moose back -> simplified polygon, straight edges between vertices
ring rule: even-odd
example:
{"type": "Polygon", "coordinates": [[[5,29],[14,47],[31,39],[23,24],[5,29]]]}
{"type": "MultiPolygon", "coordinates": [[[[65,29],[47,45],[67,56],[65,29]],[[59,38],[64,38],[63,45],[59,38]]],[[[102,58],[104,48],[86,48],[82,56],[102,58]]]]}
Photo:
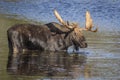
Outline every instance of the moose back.
{"type": "Polygon", "coordinates": [[[97,27],[96,30],[92,30],[93,25],[92,24],[92,20],[88,11],[86,13],[86,24],[85,28],[80,28],[78,24],[76,23],[69,23],[68,21],[64,21],[56,10],[54,10],[54,13],[56,17],[61,24],[54,22],[53,22],[46,24],[42,25],[26,24],[17,24],[8,29],[7,33],[8,37],[9,51],[12,52],[18,52],[26,50],[45,50],[56,51],[67,50],[68,47],[74,45],[74,47],[77,51],[78,50],[80,46],[80,48],[86,48],[87,46],[87,44],[85,38],[82,33],[82,31],[88,31],[95,32],[97,31],[97,27]]]}

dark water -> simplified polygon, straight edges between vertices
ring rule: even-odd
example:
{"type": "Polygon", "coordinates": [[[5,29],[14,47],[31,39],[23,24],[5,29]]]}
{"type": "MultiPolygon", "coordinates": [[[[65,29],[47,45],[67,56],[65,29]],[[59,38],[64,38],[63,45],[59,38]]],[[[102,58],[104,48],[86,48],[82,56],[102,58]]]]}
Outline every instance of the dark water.
{"type": "Polygon", "coordinates": [[[80,80],[118,80],[120,79],[119,74],[120,76],[120,22],[119,24],[120,18],[120,0],[93,0],[95,1],[87,0],[43,0],[45,1],[39,0],[0,0],[0,15],[0,26],[0,59],[0,80],[54,80],[69,80],[73,79],[80,80]],[[95,25],[99,27],[99,32],[95,33],[88,32],[84,32],[84,34],[87,40],[88,44],[88,48],[82,49],[80,49],[80,53],[78,54],[74,54],[72,53],[70,54],[62,52],[25,52],[25,53],[14,56],[10,56],[8,59],[8,50],[7,43],[6,30],[12,25],[16,23],[28,23],[26,20],[49,22],[53,21],[57,22],[56,18],[54,17],[53,12],[54,9],[57,9],[61,15],[64,19],[64,20],[75,21],[77,22],[83,27],[85,23],[85,11],[88,10],[90,11],[95,25]],[[7,68],[7,63],[9,63],[8,67],[8,71],[7,68]]]}
{"type": "Polygon", "coordinates": [[[13,56],[9,56],[8,62],[9,61],[7,66],[8,68],[8,70],[7,70],[9,74],[19,75],[34,76],[40,76],[44,78],[47,76],[48,78],[55,79],[55,77],[59,79],[60,77],[60,79],[64,78],[69,79],[73,79],[77,77],[80,77],[79,73],[83,74],[81,76],[83,79],[84,77],[82,76],[86,75],[84,76],[89,76],[89,74],[86,69],[87,68],[84,68],[86,61],[87,58],[84,52],[82,52],[79,54],[68,54],[64,52],[52,52],[46,51],[42,52],[36,51],[30,52],[32,51],[29,51],[21,53],[16,53],[20,55],[13,56]]]}

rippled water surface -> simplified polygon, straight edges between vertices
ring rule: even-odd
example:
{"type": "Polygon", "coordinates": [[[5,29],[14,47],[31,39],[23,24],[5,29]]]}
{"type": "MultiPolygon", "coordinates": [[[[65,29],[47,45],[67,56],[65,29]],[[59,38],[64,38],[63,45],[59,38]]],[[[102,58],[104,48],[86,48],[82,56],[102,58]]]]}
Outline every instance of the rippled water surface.
{"type": "Polygon", "coordinates": [[[0,0],[0,80],[46,80],[44,79],[53,80],[69,80],[73,79],[80,80],[118,80],[120,79],[119,74],[120,76],[120,22],[120,4],[119,6],[120,2],[119,0],[93,0],[95,1],[87,0],[35,0],[0,0]],[[94,25],[99,27],[99,32],[95,33],[88,32],[84,32],[84,34],[87,40],[88,46],[88,48],[82,49],[80,49],[80,52],[76,54],[72,53],[70,54],[62,52],[29,52],[21,53],[21,55],[11,56],[8,59],[8,52],[7,41],[7,37],[6,32],[9,27],[17,23],[34,23],[35,21],[40,22],[49,22],[53,21],[58,22],[54,16],[53,13],[53,9],[57,9],[65,21],[66,20],[78,22],[81,26],[82,27],[84,27],[85,23],[85,11],[88,10],[90,11],[94,22],[94,25]]]}

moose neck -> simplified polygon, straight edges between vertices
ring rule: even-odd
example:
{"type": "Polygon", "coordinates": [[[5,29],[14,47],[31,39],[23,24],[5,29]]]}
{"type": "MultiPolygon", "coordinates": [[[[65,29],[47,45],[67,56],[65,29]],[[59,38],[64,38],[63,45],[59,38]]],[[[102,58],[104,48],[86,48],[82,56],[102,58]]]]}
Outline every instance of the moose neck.
{"type": "Polygon", "coordinates": [[[66,32],[64,36],[64,41],[66,48],[66,49],[70,46],[74,45],[73,42],[73,30],[69,30],[71,31],[66,32]]]}

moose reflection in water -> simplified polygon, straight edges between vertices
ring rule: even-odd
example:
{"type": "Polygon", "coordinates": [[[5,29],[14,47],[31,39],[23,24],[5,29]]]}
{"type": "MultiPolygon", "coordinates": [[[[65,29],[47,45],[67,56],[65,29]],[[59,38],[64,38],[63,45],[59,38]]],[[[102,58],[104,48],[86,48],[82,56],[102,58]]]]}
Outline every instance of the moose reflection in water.
{"type": "Polygon", "coordinates": [[[32,75],[36,76],[34,75],[44,76],[59,77],[61,76],[74,78],[79,77],[84,74],[84,76],[90,76],[89,75],[89,74],[87,70],[85,70],[86,57],[85,52],[82,52],[79,54],[76,53],[70,54],[63,52],[50,52],[46,51],[42,52],[34,51],[28,51],[21,53],[17,53],[17,55],[15,56],[11,55],[9,56],[8,61],[7,69],[9,73],[9,74],[20,75],[32,75]],[[87,75],[86,74],[87,72],[87,75]]]}

